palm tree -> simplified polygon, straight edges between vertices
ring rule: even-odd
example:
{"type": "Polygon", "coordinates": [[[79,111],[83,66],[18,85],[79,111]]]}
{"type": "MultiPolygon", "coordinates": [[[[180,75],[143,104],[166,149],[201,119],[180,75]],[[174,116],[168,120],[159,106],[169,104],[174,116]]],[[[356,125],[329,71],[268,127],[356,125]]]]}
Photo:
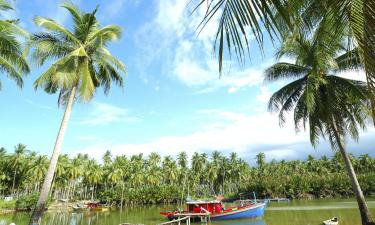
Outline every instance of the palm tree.
{"type": "Polygon", "coordinates": [[[306,32],[311,33],[317,25],[321,19],[327,19],[332,23],[331,32],[335,37],[341,37],[340,33],[345,32],[348,38],[353,38],[358,45],[360,58],[365,70],[369,90],[368,92],[371,103],[372,115],[375,124],[375,26],[375,5],[374,1],[368,0],[359,1],[353,0],[306,0],[302,1],[286,0],[218,0],[197,0],[197,4],[195,10],[200,7],[206,6],[204,17],[198,28],[203,29],[217,14],[220,18],[216,34],[216,38],[214,44],[214,49],[218,54],[219,71],[221,72],[223,67],[223,59],[225,43],[230,56],[233,50],[239,62],[243,64],[247,52],[249,53],[249,44],[252,37],[255,37],[261,49],[263,48],[263,29],[269,34],[272,40],[274,36],[283,35],[283,31],[287,30],[289,32],[303,25],[306,32]]]}
{"type": "Polygon", "coordinates": [[[295,63],[277,63],[266,70],[266,80],[273,81],[284,79],[295,79],[273,94],[269,103],[269,110],[278,111],[281,125],[285,122],[285,113],[293,111],[296,130],[303,128],[308,124],[310,132],[310,140],[313,146],[317,146],[320,136],[328,138],[333,150],[338,150],[344,160],[360,210],[363,225],[374,224],[367,206],[350,159],[345,148],[345,139],[349,136],[357,140],[359,129],[365,127],[368,106],[367,89],[365,83],[339,77],[331,74],[336,71],[342,71],[353,68],[357,62],[348,59],[348,54],[337,56],[343,48],[340,42],[342,39],[330,34],[328,21],[323,20],[312,37],[302,32],[297,33],[285,39],[277,54],[278,57],[287,56],[295,58],[295,63]]]}
{"type": "MultiPolygon", "coordinates": [[[[23,51],[21,45],[17,39],[18,36],[28,37],[28,34],[17,26],[17,20],[0,20],[0,69],[6,73],[8,77],[14,80],[19,87],[23,87],[23,81],[22,77],[30,72],[28,65],[25,58],[22,53],[23,51]]],[[[10,4],[5,0],[0,0],[0,15],[3,11],[14,10],[10,4]]],[[[1,89],[1,81],[0,83],[0,91],[1,89]]]]}
{"type": "Polygon", "coordinates": [[[34,187],[35,187],[34,191],[39,191],[39,188],[40,184],[45,176],[45,175],[47,171],[48,161],[47,157],[43,155],[38,155],[33,161],[31,166],[27,172],[27,174],[28,176],[33,178],[34,183],[34,187]]]}
{"type": "Polygon", "coordinates": [[[15,151],[11,158],[9,162],[14,171],[13,176],[13,184],[12,188],[13,196],[15,193],[15,188],[17,172],[21,169],[22,164],[28,150],[27,150],[25,145],[20,143],[19,144],[15,146],[15,151]]]}
{"type": "Polygon", "coordinates": [[[33,34],[31,38],[30,45],[33,51],[33,58],[39,65],[43,65],[47,60],[55,60],[53,64],[35,81],[34,85],[35,89],[42,88],[48,93],[54,93],[59,92],[58,103],[66,105],[65,111],[56,140],[50,163],[37,205],[31,217],[30,224],[39,224],[44,210],[44,206],[50,189],[58,158],[74,100],[77,99],[87,102],[91,100],[97,88],[102,86],[106,94],[109,92],[112,82],[120,86],[124,85],[120,72],[127,73],[124,64],[112,55],[106,47],[110,41],[120,38],[122,28],[112,25],[101,27],[96,18],[97,9],[90,13],[83,12],[69,2],[63,3],[62,7],[68,10],[73,20],[73,25],[74,29],[71,31],[51,19],[40,17],[35,17],[35,23],[46,30],[45,32],[33,34]]]}

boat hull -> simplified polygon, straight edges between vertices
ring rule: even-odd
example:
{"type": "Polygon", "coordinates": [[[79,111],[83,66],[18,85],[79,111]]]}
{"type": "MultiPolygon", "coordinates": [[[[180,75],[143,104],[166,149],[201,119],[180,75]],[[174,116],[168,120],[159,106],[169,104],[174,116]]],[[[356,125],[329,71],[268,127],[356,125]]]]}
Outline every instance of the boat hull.
{"type": "Polygon", "coordinates": [[[211,216],[211,220],[229,220],[234,219],[253,218],[262,217],[264,213],[266,207],[266,203],[258,203],[253,205],[235,210],[230,211],[217,214],[212,214],[211,216]]]}

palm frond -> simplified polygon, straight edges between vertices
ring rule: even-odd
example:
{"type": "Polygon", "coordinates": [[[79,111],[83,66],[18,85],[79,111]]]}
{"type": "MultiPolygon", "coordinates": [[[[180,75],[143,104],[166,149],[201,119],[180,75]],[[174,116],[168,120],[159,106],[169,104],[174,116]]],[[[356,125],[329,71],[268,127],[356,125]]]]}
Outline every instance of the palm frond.
{"type": "Polygon", "coordinates": [[[23,85],[22,74],[17,70],[19,69],[15,68],[13,64],[6,59],[0,56],[0,70],[5,72],[11,79],[15,80],[16,84],[20,87],[24,86],[23,85]]]}
{"type": "Polygon", "coordinates": [[[94,83],[92,78],[92,74],[90,73],[88,60],[86,60],[80,65],[79,70],[79,72],[81,76],[81,82],[80,87],[78,93],[79,91],[80,98],[84,101],[90,101],[95,91],[95,88],[94,83]]]}
{"type": "Polygon", "coordinates": [[[336,72],[342,72],[342,71],[363,69],[363,64],[362,64],[358,50],[358,48],[356,48],[343,54],[339,56],[335,59],[337,63],[338,67],[335,71],[336,72]]]}
{"type": "Polygon", "coordinates": [[[80,42],[75,36],[75,35],[65,28],[59,24],[54,21],[54,20],[38,16],[37,15],[34,19],[35,24],[37,25],[53,32],[57,32],[66,35],[66,36],[77,44],[80,44],[80,42]]]}
{"type": "Polygon", "coordinates": [[[280,62],[282,63],[277,63],[266,69],[265,74],[265,81],[274,81],[282,79],[292,79],[299,78],[302,76],[306,76],[309,71],[309,69],[305,67],[294,64],[280,62]]]}
{"type": "Polygon", "coordinates": [[[0,0],[0,10],[4,11],[13,10],[14,10],[14,9],[8,1],[4,0],[0,0]]]}
{"type": "Polygon", "coordinates": [[[289,18],[284,10],[284,6],[285,2],[281,0],[273,0],[269,1],[265,0],[211,0],[200,0],[195,9],[206,6],[206,12],[202,21],[197,28],[203,30],[215,15],[219,15],[220,19],[218,27],[214,47],[215,51],[218,52],[219,71],[221,72],[224,52],[224,44],[226,43],[229,55],[234,51],[238,60],[242,65],[245,62],[246,52],[249,53],[249,45],[251,33],[255,38],[259,47],[263,50],[263,39],[262,28],[263,26],[271,38],[277,36],[278,30],[273,12],[274,9],[278,10],[288,25],[289,23],[289,18]]]}

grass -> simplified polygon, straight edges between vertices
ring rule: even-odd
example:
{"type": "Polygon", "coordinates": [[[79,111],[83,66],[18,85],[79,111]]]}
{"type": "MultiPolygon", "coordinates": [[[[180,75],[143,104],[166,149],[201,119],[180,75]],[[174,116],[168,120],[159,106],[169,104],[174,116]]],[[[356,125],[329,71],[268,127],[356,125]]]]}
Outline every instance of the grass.
{"type": "Polygon", "coordinates": [[[0,209],[15,209],[16,207],[16,200],[7,201],[1,200],[0,201],[0,209]]]}

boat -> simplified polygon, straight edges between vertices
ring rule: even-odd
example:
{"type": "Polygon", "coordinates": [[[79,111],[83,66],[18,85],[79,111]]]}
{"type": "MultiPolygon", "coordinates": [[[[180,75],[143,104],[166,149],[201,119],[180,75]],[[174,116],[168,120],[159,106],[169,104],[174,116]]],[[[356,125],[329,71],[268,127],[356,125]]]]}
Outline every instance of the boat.
{"type": "Polygon", "coordinates": [[[323,224],[326,225],[338,225],[338,218],[336,217],[334,217],[328,220],[323,221],[323,224]]]}
{"type": "Polygon", "coordinates": [[[73,210],[76,211],[81,211],[88,210],[88,208],[89,210],[88,205],[82,204],[76,204],[72,206],[73,210]]]}
{"type": "Polygon", "coordinates": [[[245,204],[241,204],[233,207],[225,208],[221,201],[217,200],[211,201],[187,201],[186,206],[187,210],[185,211],[178,210],[166,212],[162,212],[159,214],[166,216],[169,220],[173,220],[183,216],[197,217],[202,219],[203,217],[208,218],[211,220],[226,220],[248,218],[255,218],[262,217],[264,213],[266,207],[266,203],[262,202],[250,202],[245,204]]]}
{"type": "Polygon", "coordinates": [[[88,203],[88,205],[87,205],[90,210],[90,211],[94,211],[98,212],[103,211],[101,212],[107,211],[109,210],[109,206],[100,204],[98,203],[88,203]]]}

